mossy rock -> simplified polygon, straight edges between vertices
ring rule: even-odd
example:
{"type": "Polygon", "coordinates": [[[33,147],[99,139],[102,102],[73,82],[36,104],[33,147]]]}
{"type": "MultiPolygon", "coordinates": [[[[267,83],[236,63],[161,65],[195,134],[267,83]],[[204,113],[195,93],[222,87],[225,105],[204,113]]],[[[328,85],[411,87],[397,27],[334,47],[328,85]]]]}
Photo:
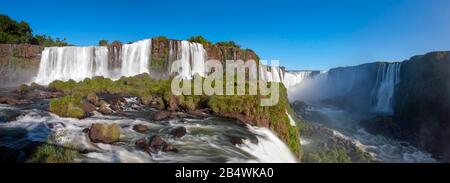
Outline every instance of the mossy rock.
{"type": "Polygon", "coordinates": [[[75,158],[80,154],[76,151],[66,147],[63,147],[50,144],[45,144],[43,145],[38,147],[34,154],[25,162],[30,163],[74,163],[75,158]]]}
{"type": "Polygon", "coordinates": [[[69,95],[59,99],[55,99],[51,101],[49,107],[49,111],[62,117],[67,117],[76,118],[80,119],[86,117],[86,113],[83,110],[82,100],[80,96],[69,95]]]}
{"type": "Polygon", "coordinates": [[[118,142],[120,138],[121,130],[120,126],[117,124],[94,123],[90,128],[89,133],[89,137],[93,143],[103,143],[110,144],[116,142],[118,142]]]}

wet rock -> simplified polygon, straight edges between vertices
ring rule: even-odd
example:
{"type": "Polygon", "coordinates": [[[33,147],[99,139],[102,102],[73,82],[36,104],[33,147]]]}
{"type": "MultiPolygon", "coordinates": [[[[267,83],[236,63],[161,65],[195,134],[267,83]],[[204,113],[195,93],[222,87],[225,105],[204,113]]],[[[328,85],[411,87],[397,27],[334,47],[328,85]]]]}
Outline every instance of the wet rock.
{"type": "Polygon", "coordinates": [[[144,133],[148,132],[149,128],[148,130],[148,126],[140,124],[135,125],[133,126],[133,130],[140,133],[144,133]]]}
{"type": "Polygon", "coordinates": [[[149,153],[155,153],[159,151],[168,152],[178,152],[178,150],[174,147],[166,142],[158,135],[152,135],[148,140],[145,138],[140,139],[135,142],[135,145],[139,148],[140,148],[149,153]]]}
{"type": "Polygon", "coordinates": [[[64,95],[64,93],[60,91],[41,91],[43,92],[39,92],[35,94],[35,98],[42,99],[47,99],[63,97],[64,95]]]}
{"type": "Polygon", "coordinates": [[[30,101],[25,99],[17,99],[9,97],[4,97],[0,96],[0,104],[4,104],[13,105],[25,104],[30,103],[30,101]]]}
{"type": "Polygon", "coordinates": [[[103,143],[110,144],[116,142],[118,142],[120,137],[120,132],[121,130],[118,124],[109,124],[97,123],[93,123],[89,130],[89,137],[93,143],[103,143]]]}
{"type": "Polygon", "coordinates": [[[89,128],[85,128],[81,131],[84,133],[89,133],[90,129],[89,128]]]}
{"type": "Polygon", "coordinates": [[[162,147],[166,142],[158,135],[152,135],[149,139],[148,145],[152,148],[155,149],[161,149],[162,147]]]}
{"type": "Polygon", "coordinates": [[[238,137],[232,136],[234,137],[229,137],[230,144],[231,143],[234,145],[238,145],[243,144],[243,139],[238,137]]]}
{"type": "Polygon", "coordinates": [[[153,118],[155,121],[159,121],[167,119],[172,115],[172,113],[167,111],[160,111],[156,113],[153,118]]]}
{"type": "Polygon", "coordinates": [[[11,110],[5,109],[0,112],[0,121],[5,122],[15,121],[16,120],[19,115],[20,117],[21,112],[16,110],[11,110]]]}
{"type": "Polygon", "coordinates": [[[114,113],[114,112],[107,104],[103,103],[97,110],[99,112],[104,115],[110,115],[114,113]]]}
{"type": "Polygon", "coordinates": [[[177,97],[173,95],[170,95],[167,102],[167,110],[171,111],[175,111],[179,110],[179,102],[177,97]]]}
{"type": "Polygon", "coordinates": [[[177,139],[178,139],[186,135],[187,133],[186,128],[184,127],[178,127],[170,131],[169,135],[174,138],[177,139]]]}
{"type": "Polygon", "coordinates": [[[152,152],[149,145],[148,146],[148,142],[146,138],[144,138],[137,140],[135,143],[135,144],[138,148],[142,149],[148,153],[151,153],[152,152]]]}
{"type": "Polygon", "coordinates": [[[178,150],[176,148],[169,144],[165,143],[163,146],[162,151],[165,152],[178,152],[178,150]]]}
{"type": "Polygon", "coordinates": [[[82,108],[85,113],[88,114],[96,110],[96,107],[92,104],[91,103],[86,101],[86,102],[83,103],[82,108]]]}
{"type": "Polygon", "coordinates": [[[194,117],[198,117],[203,118],[207,117],[207,114],[205,113],[201,110],[189,110],[185,113],[187,113],[194,116],[194,117]]]}

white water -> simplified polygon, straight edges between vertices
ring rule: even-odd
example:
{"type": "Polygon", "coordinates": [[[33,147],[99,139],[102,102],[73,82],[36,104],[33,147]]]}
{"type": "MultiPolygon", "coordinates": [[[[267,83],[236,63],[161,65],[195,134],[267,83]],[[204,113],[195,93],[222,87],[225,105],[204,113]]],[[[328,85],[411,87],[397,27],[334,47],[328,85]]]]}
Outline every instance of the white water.
{"type": "Polygon", "coordinates": [[[179,59],[181,62],[182,71],[180,72],[178,76],[184,79],[191,79],[194,74],[198,74],[202,76],[205,76],[205,60],[207,59],[207,55],[205,50],[201,44],[197,43],[193,43],[186,41],[181,41],[181,46],[177,51],[177,55],[180,55],[179,59]]]}
{"type": "Polygon", "coordinates": [[[395,85],[399,83],[400,79],[400,75],[401,63],[392,63],[388,64],[384,64],[380,66],[377,75],[377,80],[376,85],[372,93],[372,97],[375,97],[376,103],[375,101],[374,110],[377,112],[392,114],[393,110],[394,94],[395,89],[395,85]]]}
{"type": "Polygon", "coordinates": [[[151,39],[145,39],[147,40],[143,40],[129,44],[126,44],[122,45],[122,49],[121,58],[122,61],[121,76],[132,76],[144,73],[149,73],[149,63],[151,59],[151,39]]]}
{"type": "Polygon", "coordinates": [[[296,163],[297,161],[295,157],[291,152],[285,143],[280,140],[272,131],[266,128],[260,128],[256,127],[248,126],[249,129],[256,134],[257,134],[258,142],[257,144],[246,141],[245,140],[243,145],[238,145],[238,147],[248,153],[252,154],[252,155],[258,159],[246,161],[248,162],[271,163],[296,163]]]}
{"type": "Polygon", "coordinates": [[[23,115],[19,116],[16,121],[0,124],[0,132],[12,134],[15,138],[0,139],[0,146],[13,147],[22,147],[29,141],[46,141],[51,134],[54,138],[53,143],[58,145],[71,144],[74,149],[88,152],[77,158],[75,162],[116,162],[129,163],[152,162],[267,162],[296,162],[295,158],[290,152],[289,148],[274,134],[268,129],[242,125],[235,122],[214,118],[204,120],[192,119],[179,120],[175,119],[156,123],[148,120],[109,116],[104,116],[98,113],[91,117],[82,120],[69,118],[62,118],[44,111],[33,110],[31,111],[23,111],[23,115]],[[82,132],[84,128],[88,128],[94,123],[98,122],[110,124],[114,123],[121,126],[121,142],[112,144],[92,143],[87,134],[82,132]],[[177,148],[180,152],[161,152],[148,154],[134,145],[135,141],[144,137],[148,137],[153,134],[159,134],[163,139],[177,148]],[[187,130],[187,135],[177,140],[169,138],[167,132],[178,126],[184,126],[187,130]],[[230,135],[237,135],[243,138],[244,145],[232,145],[226,138],[230,135]],[[151,132],[147,134],[137,133],[132,129],[135,124],[147,125],[151,132]],[[256,141],[249,139],[256,138],[256,141]]]}
{"type": "Polygon", "coordinates": [[[81,80],[87,77],[91,77],[100,75],[109,76],[107,65],[108,53],[107,47],[100,47],[96,46],[86,47],[74,47],[71,46],[67,47],[49,47],[45,48],[42,54],[39,70],[35,82],[41,84],[47,84],[55,80],[67,80],[71,79],[76,80],[81,80]]]}
{"type": "Polygon", "coordinates": [[[296,126],[296,122],[295,121],[290,114],[286,111],[286,115],[288,116],[290,123],[291,126],[296,126]]]}
{"type": "Polygon", "coordinates": [[[287,89],[288,89],[301,83],[305,80],[308,79],[312,78],[312,75],[313,71],[300,71],[296,72],[286,72],[284,78],[283,83],[287,89]]]}
{"type": "MultiPolygon", "coordinates": [[[[61,80],[65,81],[72,79],[79,82],[85,78],[91,78],[95,76],[102,76],[113,79],[117,79],[123,76],[132,76],[144,73],[150,73],[149,69],[151,61],[152,39],[148,39],[122,45],[121,52],[113,57],[118,58],[119,66],[116,71],[107,69],[115,67],[109,67],[109,54],[108,47],[104,46],[74,47],[76,46],[58,47],[48,47],[43,50],[38,74],[34,82],[45,85],[50,83],[55,80],[61,80]]],[[[207,52],[200,43],[192,43],[187,41],[171,41],[171,45],[176,42],[177,47],[170,46],[170,57],[169,64],[176,59],[181,60],[182,67],[182,71],[179,76],[186,79],[190,79],[195,73],[205,77],[205,62],[207,58],[207,52]],[[172,56],[175,52],[177,57],[172,56]]]]}

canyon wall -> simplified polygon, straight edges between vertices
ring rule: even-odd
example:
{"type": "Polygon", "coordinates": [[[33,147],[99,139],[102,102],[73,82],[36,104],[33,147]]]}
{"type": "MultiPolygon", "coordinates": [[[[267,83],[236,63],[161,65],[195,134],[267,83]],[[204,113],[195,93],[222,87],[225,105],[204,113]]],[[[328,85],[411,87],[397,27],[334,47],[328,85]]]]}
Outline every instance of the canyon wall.
{"type": "Polygon", "coordinates": [[[39,67],[40,60],[42,51],[45,47],[35,45],[23,44],[18,45],[14,44],[0,44],[0,87],[10,87],[16,86],[21,83],[27,83],[31,81],[37,74],[39,67]]]}
{"type": "Polygon", "coordinates": [[[409,60],[403,62],[400,76],[401,80],[397,87],[395,95],[394,118],[394,122],[398,127],[400,137],[410,142],[417,147],[427,150],[440,159],[450,162],[450,52],[434,52],[419,56],[413,57],[409,60]]]}

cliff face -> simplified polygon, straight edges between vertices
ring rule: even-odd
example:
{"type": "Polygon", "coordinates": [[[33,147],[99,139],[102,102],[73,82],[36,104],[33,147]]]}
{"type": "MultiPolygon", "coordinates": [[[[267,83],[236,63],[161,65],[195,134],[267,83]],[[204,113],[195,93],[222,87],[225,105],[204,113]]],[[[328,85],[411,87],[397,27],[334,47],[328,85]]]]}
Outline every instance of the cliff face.
{"type": "Polygon", "coordinates": [[[41,53],[44,47],[35,45],[23,44],[18,45],[14,44],[0,44],[0,87],[16,86],[22,83],[26,83],[31,81],[32,77],[36,76],[39,68],[41,53]]]}
{"type": "Polygon", "coordinates": [[[394,122],[401,128],[400,136],[419,147],[429,151],[439,158],[445,161],[450,161],[450,52],[433,52],[422,56],[416,56],[402,63],[401,74],[401,81],[396,90],[396,99],[394,107],[394,122]]]}
{"type": "Polygon", "coordinates": [[[369,63],[356,66],[348,67],[342,67],[331,69],[328,74],[326,83],[324,85],[325,94],[325,98],[324,102],[339,106],[353,111],[362,112],[366,112],[371,110],[372,104],[372,95],[376,82],[378,69],[385,63],[381,62],[376,62],[374,63],[369,63]]]}

